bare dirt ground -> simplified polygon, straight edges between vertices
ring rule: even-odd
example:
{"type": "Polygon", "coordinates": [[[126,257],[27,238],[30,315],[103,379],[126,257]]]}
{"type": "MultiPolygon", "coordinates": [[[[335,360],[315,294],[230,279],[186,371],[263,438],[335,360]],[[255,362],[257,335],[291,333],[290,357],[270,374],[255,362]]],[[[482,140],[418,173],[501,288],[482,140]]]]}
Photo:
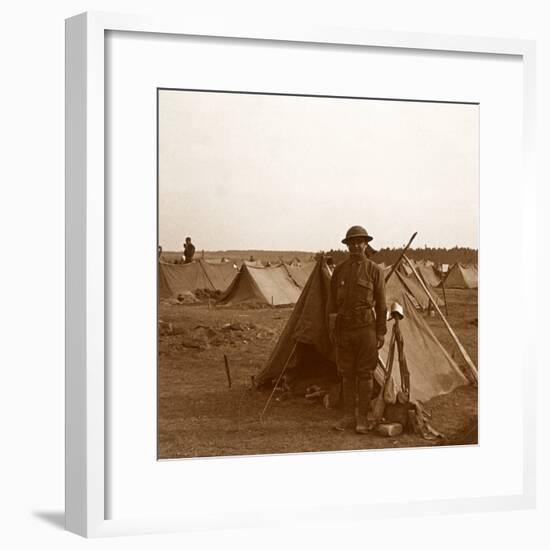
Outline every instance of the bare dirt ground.
{"type": "MultiPolygon", "coordinates": [[[[178,305],[162,302],[159,308],[160,320],[158,387],[159,391],[159,458],[173,458],[286,453],[407,447],[477,443],[477,388],[470,386],[461,387],[448,395],[438,397],[426,404],[433,427],[446,436],[442,440],[428,441],[412,433],[405,433],[397,437],[384,437],[374,434],[360,436],[350,431],[340,433],[330,429],[341,413],[337,410],[324,408],[321,402],[295,397],[281,401],[273,400],[261,422],[260,415],[270,393],[254,389],[250,380],[265,364],[292,309],[288,308],[236,309],[210,307],[206,304],[178,305]],[[224,356],[228,359],[232,386],[228,387],[224,356]]],[[[477,291],[470,290],[447,291],[449,322],[477,365],[477,291]]],[[[447,349],[459,364],[464,363],[439,317],[426,316],[427,321],[447,349]]]]}

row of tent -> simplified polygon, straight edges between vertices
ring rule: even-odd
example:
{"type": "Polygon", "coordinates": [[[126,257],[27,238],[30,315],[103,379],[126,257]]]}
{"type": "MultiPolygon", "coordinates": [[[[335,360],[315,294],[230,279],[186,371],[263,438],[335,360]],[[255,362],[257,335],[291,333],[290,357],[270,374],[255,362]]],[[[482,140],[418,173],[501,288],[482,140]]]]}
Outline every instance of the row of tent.
{"type": "MultiPolygon", "coordinates": [[[[275,306],[296,304],[316,262],[307,262],[300,265],[290,265],[283,263],[274,266],[264,267],[244,262],[238,271],[232,263],[220,263],[212,264],[201,259],[187,264],[174,264],[159,262],[159,299],[166,299],[197,290],[205,290],[218,293],[219,297],[218,303],[222,305],[233,305],[245,303],[265,304],[275,306]]],[[[400,291],[401,287],[405,288],[413,305],[418,309],[424,310],[429,308],[429,300],[421,285],[407,265],[403,263],[391,278],[387,287],[387,293],[390,298],[400,291]],[[397,279],[400,288],[395,289],[397,279]]],[[[477,268],[455,264],[448,273],[444,283],[445,288],[477,288],[477,268]]],[[[443,305],[443,301],[434,289],[441,286],[441,281],[433,267],[417,262],[414,267],[438,305],[443,305]]],[[[390,267],[386,267],[384,271],[389,272],[390,267]]]]}
{"type": "Polygon", "coordinates": [[[158,277],[159,299],[176,297],[181,294],[203,290],[221,293],[218,302],[224,305],[232,305],[245,302],[262,304],[279,305],[295,304],[316,262],[307,262],[301,265],[289,265],[282,263],[276,266],[266,267],[244,262],[238,271],[232,263],[220,263],[212,264],[201,259],[187,264],[175,264],[159,262],[158,277]]]}
{"type": "MultiPolygon", "coordinates": [[[[292,313],[266,365],[255,379],[258,386],[273,384],[284,369],[289,382],[319,375],[337,380],[334,350],[329,338],[325,314],[332,269],[322,257],[318,262],[308,262],[300,267],[284,265],[269,267],[257,267],[244,264],[238,272],[231,264],[210,264],[201,260],[182,265],[159,263],[159,293],[161,298],[171,297],[189,290],[200,289],[224,291],[220,298],[221,304],[234,304],[252,302],[276,305],[296,303],[292,313]]],[[[451,391],[461,385],[467,384],[468,380],[417,310],[427,308],[428,298],[416,279],[396,270],[386,283],[386,301],[389,308],[394,301],[403,305],[405,318],[399,323],[406,345],[406,353],[411,382],[411,400],[422,402],[451,391]]],[[[383,384],[384,370],[378,366],[375,377],[379,384],[383,384]]],[[[389,336],[379,356],[385,361],[388,355],[389,336]]],[[[400,386],[399,369],[393,369],[392,374],[396,388],[400,386]]],[[[435,292],[430,292],[435,299],[439,299],[435,292]]],[[[391,320],[387,326],[391,330],[391,320]]]]}
{"type": "MultiPolygon", "coordinates": [[[[432,262],[428,261],[411,261],[414,267],[425,283],[429,283],[432,287],[437,288],[443,286],[450,289],[474,289],[478,288],[478,273],[477,266],[458,263],[453,264],[445,273],[432,262]]],[[[411,267],[403,262],[398,269],[401,273],[408,277],[414,276],[411,267]]]]}
{"type": "MultiPolygon", "coordinates": [[[[329,338],[325,312],[330,286],[331,270],[321,259],[315,266],[267,363],[256,378],[256,385],[260,387],[275,384],[283,371],[287,382],[291,387],[294,382],[316,376],[337,380],[334,348],[329,338]]],[[[412,402],[424,402],[436,396],[448,393],[458,387],[470,382],[424,320],[419,314],[403,278],[395,273],[387,281],[387,304],[389,308],[394,301],[403,305],[404,317],[400,322],[400,327],[405,343],[405,350],[410,377],[410,397],[412,402]]],[[[379,354],[384,364],[389,356],[389,334],[379,354]]],[[[385,371],[380,365],[375,372],[375,378],[382,387],[384,381],[385,371]]],[[[394,368],[391,374],[396,388],[401,384],[399,370],[394,368]]],[[[391,329],[391,320],[388,324],[388,333],[391,329]]]]}
{"type": "MultiPolygon", "coordinates": [[[[243,265],[241,269],[229,287],[217,302],[222,305],[234,305],[244,303],[266,304],[275,306],[296,304],[315,266],[315,262],[310,262],[299,267],[283,265],[261,268],[243,265]]],[[[423,310],[428,309],[430,301],[424,290],[415,278],[406,276],[397,271],[390,279],[386,287],[387,300],[397,299],[401,296],[402,288],[406,291],[412,304],[418,309],[423,310]]],[[[430,284],[426,284],[432,297],[438,305],[442,306],[443,302],[430,284]]],[[[391,268],[385,268],[387,272],[391,268]]]]}

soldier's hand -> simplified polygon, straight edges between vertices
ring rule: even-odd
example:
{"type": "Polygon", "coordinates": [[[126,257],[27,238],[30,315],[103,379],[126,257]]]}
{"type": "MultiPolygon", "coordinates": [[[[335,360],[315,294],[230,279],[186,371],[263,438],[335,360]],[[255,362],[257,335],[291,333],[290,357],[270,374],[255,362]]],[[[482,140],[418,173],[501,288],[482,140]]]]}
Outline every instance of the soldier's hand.
{"type": "Polygon", "coordinates": [[[381,336],[377,336],[377,348],[379,349],[383,347],[385,339],[383,335],[381,336]]]}

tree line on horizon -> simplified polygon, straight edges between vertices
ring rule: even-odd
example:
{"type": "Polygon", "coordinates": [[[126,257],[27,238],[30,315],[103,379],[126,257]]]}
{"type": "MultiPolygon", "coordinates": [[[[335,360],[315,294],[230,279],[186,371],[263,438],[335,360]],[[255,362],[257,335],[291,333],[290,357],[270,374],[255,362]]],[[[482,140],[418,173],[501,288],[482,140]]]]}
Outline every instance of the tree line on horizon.
{"type": "MultiPolygon", "coordinates": [[[[347,258],[348,252],[342,249],[332,250],[315,253],[295,251],[239,250],[206,252],[205,257],[221,259],[222,255],[228,260],[240,260],[251,259],[275,263],[280,260],[289,261],[296,258],[303,262],[307,262],[323,254],[332,258],[335,264],[341,263],[347,258]]],[[[409,248],[406,255],[414,261],[429,260],[437,264],[452,264],[457,263],[478,265],[478,250],[466,247],[455,247],[449,249],[428,247],[418,248],[409,248]]],[[[383,248],[370,255],[370,259],[378,263],[393,264],[399,257],[403,251],[403,247],[397,248],[383,248]]],[[[183,263],[180,252],[170,251],[162,251],[162,260],[171,263],[183,263]]],[[[195,253],[195,259],[203,258],[203,251],[195,253]]]]}
{"type": "MultiPolygon", "coordinates": [[[[406,254],[409,259],[417,261],[424,260],[428,260],[438,264],[447,264],[451,265],[455,263],[470,264],[478,265],[478,250],[467,247],[460,247],[456,246],[450,249],[444,248],[434,248],[430,247],[416,248],[409,248],[406,254]]],[[[383,248],[375,252],[369,258],[375,262],[390,265],[397,261],[403,251],[403,247],[397,248],[383,248]]],[[[331,257],[336,265],[346,259],[348,252],[340,249],[336,250],[332,249],[324,254],[331,257]]]]}

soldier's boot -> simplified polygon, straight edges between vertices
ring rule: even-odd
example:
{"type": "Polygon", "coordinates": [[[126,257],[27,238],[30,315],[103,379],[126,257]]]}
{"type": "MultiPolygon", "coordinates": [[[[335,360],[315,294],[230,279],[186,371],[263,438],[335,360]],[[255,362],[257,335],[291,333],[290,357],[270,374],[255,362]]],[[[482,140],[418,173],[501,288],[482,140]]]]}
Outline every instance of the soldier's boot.
{"type": "Polygon", "coordinates": [[[357,421],[355,431],[360,434],[366,434],[374,428],[374,423],[368,419],[368,415],[373,391],[373,380],[372,375],[368,378],[362,378],[357,381],[358,405],[357,421]]]}
{"type": "Polygon", "coordinates": [[[355,414],[356,388],[356,382],[354,377],[343,377],[342,382],[343,411],[343,415],[339,421],[334,425],[334,429],[341,431],[351,428],[354,428],[356,424],[355,414]]]}

